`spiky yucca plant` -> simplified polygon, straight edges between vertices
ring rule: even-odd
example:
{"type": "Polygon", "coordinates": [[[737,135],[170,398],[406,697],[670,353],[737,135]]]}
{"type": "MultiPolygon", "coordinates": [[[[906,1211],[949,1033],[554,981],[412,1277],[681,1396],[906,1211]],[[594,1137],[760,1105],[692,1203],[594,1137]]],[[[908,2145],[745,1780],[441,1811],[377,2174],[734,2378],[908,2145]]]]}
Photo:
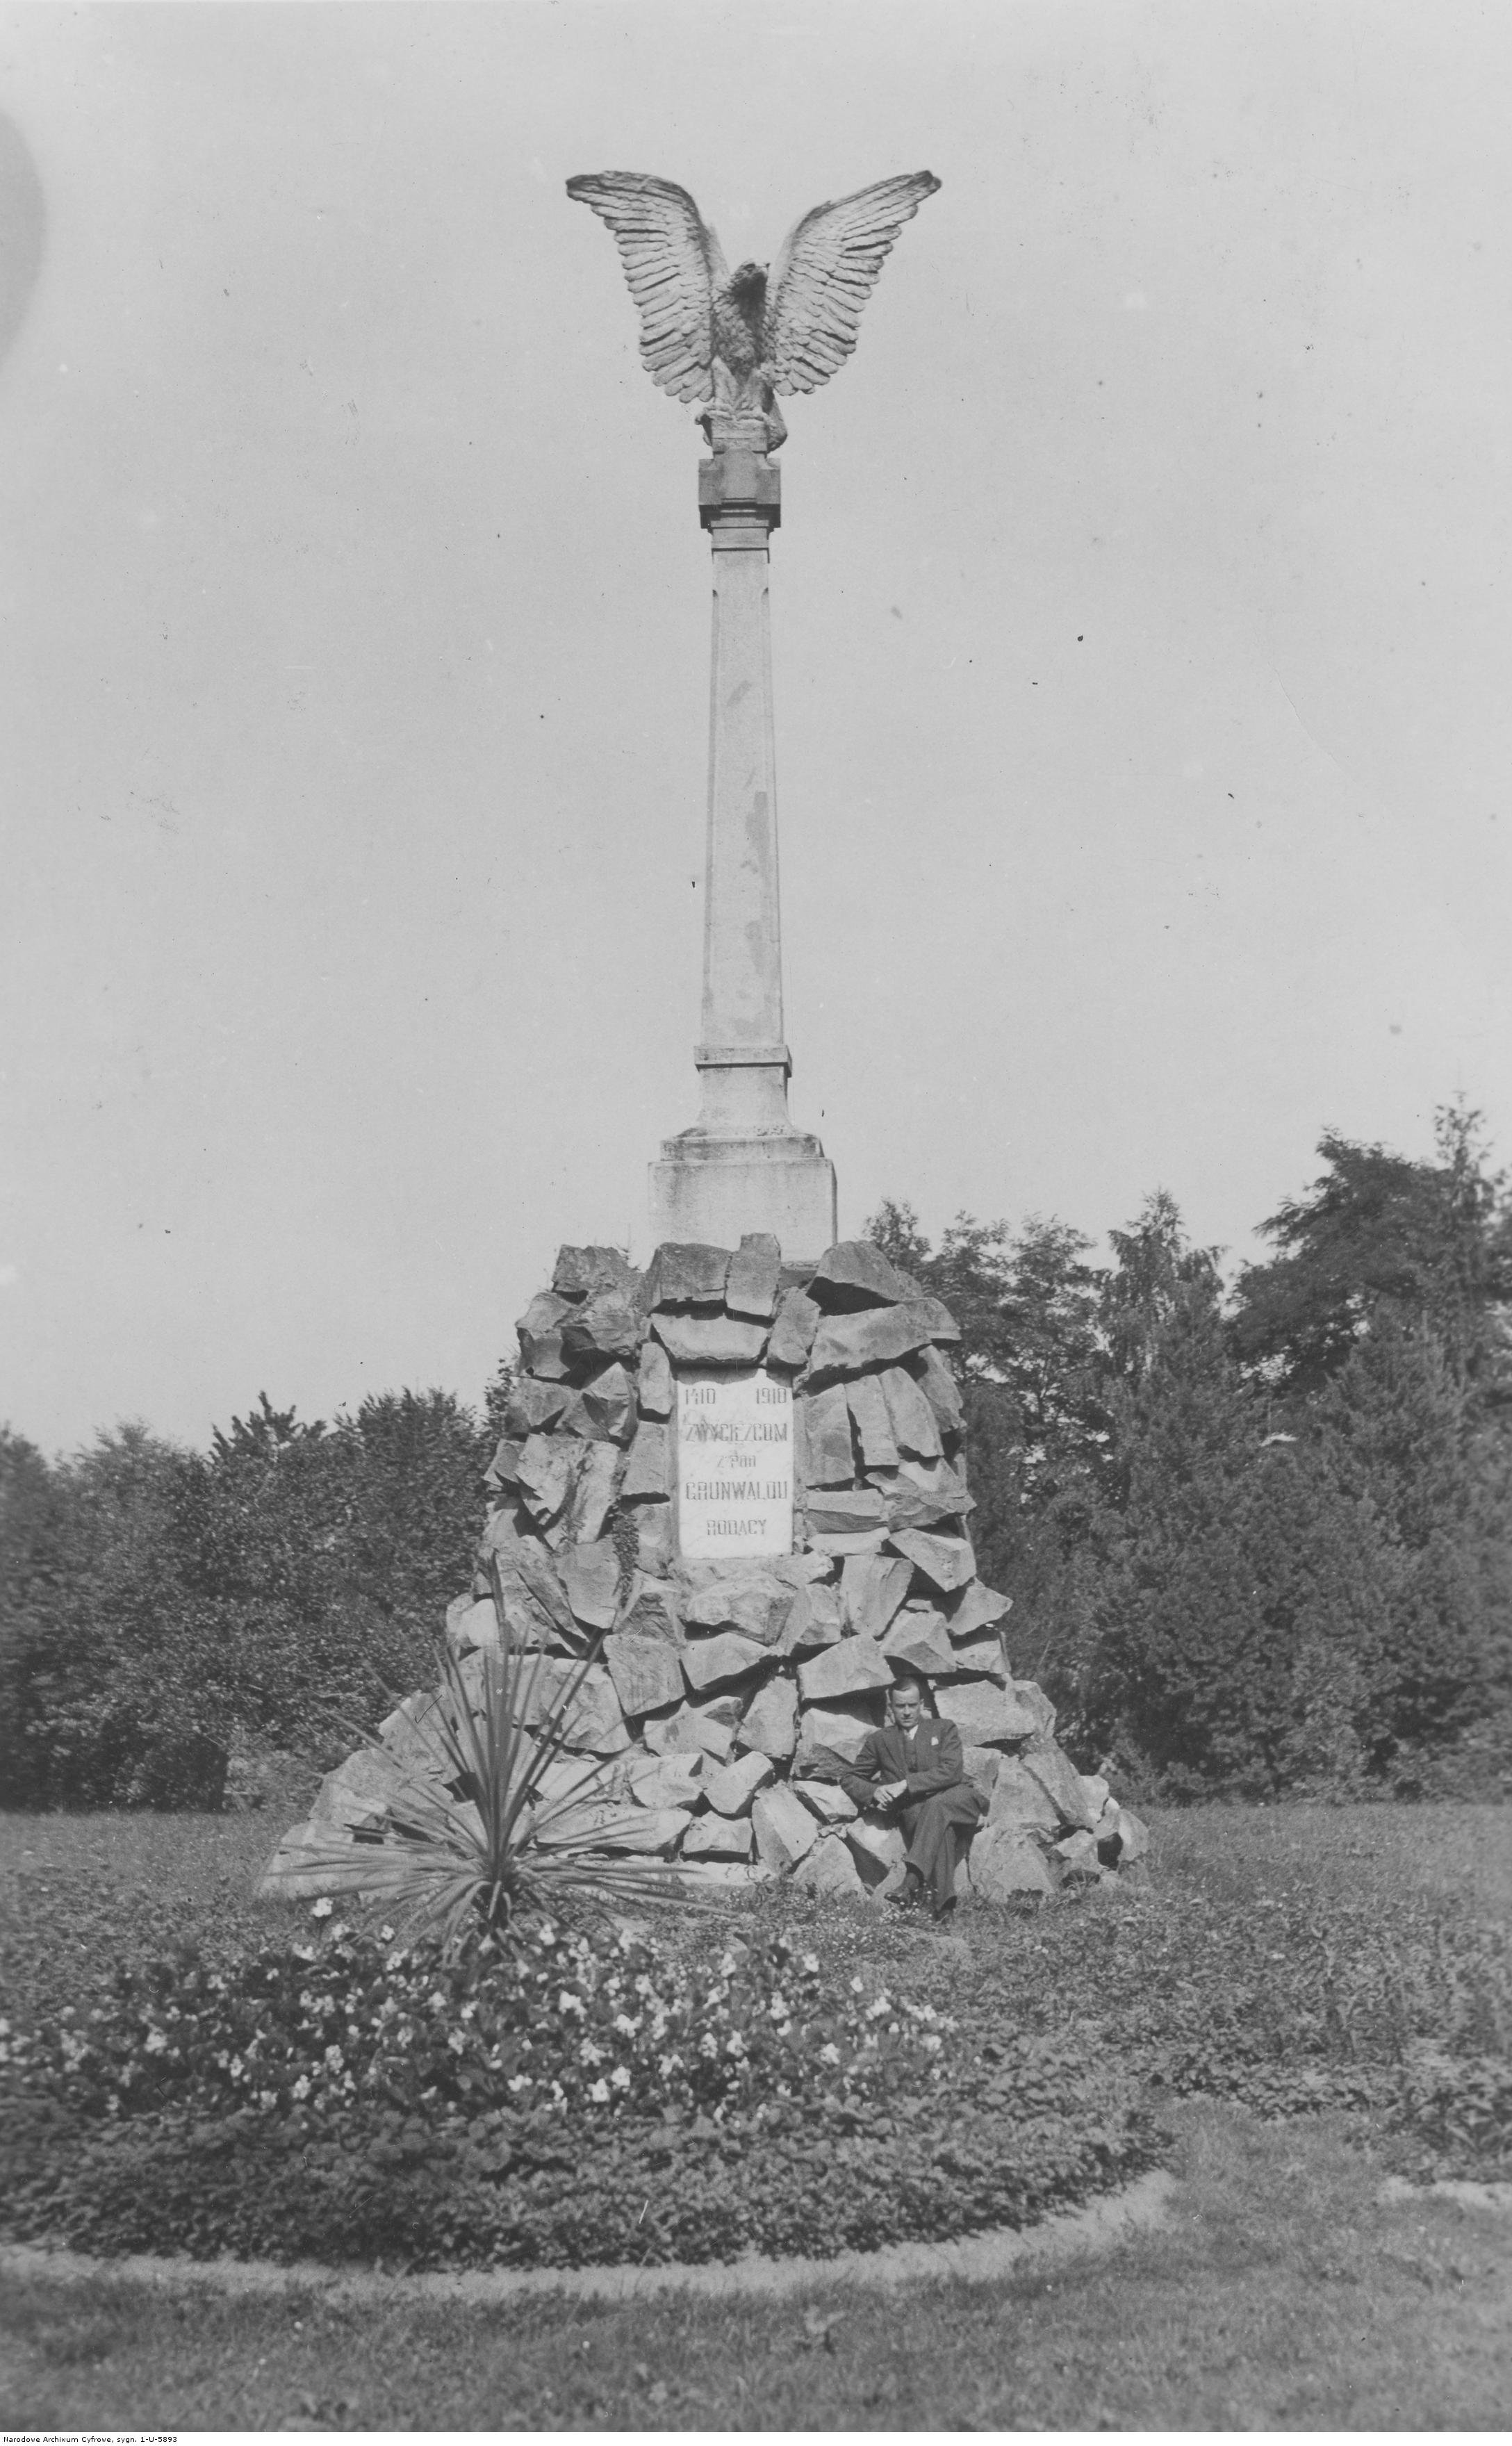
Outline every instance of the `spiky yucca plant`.
{"type": "Polygon", "coordinates": [[[609,1849],[617,1828],[632,1829],[642,1813],[608,1806],[610,1770],[599,1760],[568,1751],[565,1736],[572,1710],[602,1642],[593,1640],[547,1705],[537,1707],[544,1654],[521,1648],[513,1634],[493,1567],[498,1647],[460,1664],[448,1647],[441,1651],[439,1694],[425,1733],[436,1759],[425,1774],[405,1767],[369,1739],[363,1746],[379,1754],[399,1781],[381,1843],[307,1849],[304,1862],[339,1891],[378,1901],[404,1923],[406,1934],[440,1933],[444,1952],[453,1956],[486,1934],[506,1941],[520,1915],[570,1920],[688,1896],[687,1880],[653,1859],[615,1856],[609,1849]],[[548,1777],[553,1766],[571,1760],[579,1773],[548,1777]]]}

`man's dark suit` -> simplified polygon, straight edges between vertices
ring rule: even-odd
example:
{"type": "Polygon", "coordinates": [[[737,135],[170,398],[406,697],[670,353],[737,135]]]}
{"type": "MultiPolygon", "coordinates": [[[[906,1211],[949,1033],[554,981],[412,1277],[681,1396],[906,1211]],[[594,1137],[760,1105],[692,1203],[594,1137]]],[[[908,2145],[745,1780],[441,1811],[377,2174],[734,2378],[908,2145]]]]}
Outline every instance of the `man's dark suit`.
{"type": "Polygon", "coordinates": [[[861,1808],[878,1806],[877,1787],[906,1778],[908,1795],[895,1806],[907,1844],[906,1862],[917,1871],[938,1910],[953,1898],[955,1857],[954,1827],[973,1827],[981,1815],[981,1798],[966,1778],[959,1729],[949,1719],[923,1717],[909,1734],[893,1724],[866,1735],[853,1770],[840,1779],[848,1796],[861,1808]]]}

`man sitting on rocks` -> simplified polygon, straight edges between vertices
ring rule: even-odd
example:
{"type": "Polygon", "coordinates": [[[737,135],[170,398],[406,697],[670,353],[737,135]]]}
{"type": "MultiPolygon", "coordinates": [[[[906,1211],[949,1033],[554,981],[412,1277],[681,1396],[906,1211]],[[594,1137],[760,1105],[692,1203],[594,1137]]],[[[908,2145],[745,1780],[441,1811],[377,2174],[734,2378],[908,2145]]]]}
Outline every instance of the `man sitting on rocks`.
{"type": "Polygon", "coordinates": [[[904,1678],[895,1682],[890,1696],[890,1724],[866,1736],[852,1771],[840,1779],[848,1796],[860,1808],[896,1812],[907,1844],[904,1879],[891,1898],[901,1908],[919,1908],[928,1898],[936,1918],[953,1910],[956,1827],[974,1827],[983,1809],[980,1797],[966,1778],[959,1729],[949,1719],[924,1716],[922,1686],[916,1679],[904,1678]]]}

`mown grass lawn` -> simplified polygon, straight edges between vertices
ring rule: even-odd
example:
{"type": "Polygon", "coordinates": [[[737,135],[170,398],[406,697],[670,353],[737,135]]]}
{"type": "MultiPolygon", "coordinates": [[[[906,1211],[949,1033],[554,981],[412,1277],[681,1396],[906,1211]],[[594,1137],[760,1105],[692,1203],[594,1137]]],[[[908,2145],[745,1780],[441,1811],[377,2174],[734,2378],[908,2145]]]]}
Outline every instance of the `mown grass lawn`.
{"type": "MultiPolygon", "coordinates": [[[[203,2428],[345,2425],[365,2428],[1503,2427],[1512,2388],[1512,2218],[1429,2199],[1382,2202],[1384,2157],[1329,2116],[1273,2122],[1205,2098],[1165,2103],[1180,2185],[1165,2228],[1097,2254],[984,2286],[948,2282],[898,2293],[820,2283],[803,2303],[678,2299],[611,2308],[558,2300],[484,2309],[405,2301],[341,2305],[314,2295],[231,2301],[194,2284],[167,2298],[103,2275],[77,2288],[45,2276],[6,2284],[0,2343],[0,2399],[9,2426],[203,2428]],[[816,2343],[804,2311],[837,2320],[816,2343]]],[[[1512,1910],[1512,1811],[1444,1807],[1201,1809],[1157,1817],[1149,1884],[1106,1889],[1042,1921],[963,1913],[966,1954],[923,1944],[895,1923],[815,1917],[815,1936],[886,1961],[892,1981],[1015,1999],[1027,2018],[1095,2017],[1111,2045],[1150,1979],[1167,1984],[1189,2022],[1200,1947],[1220,1940],[1246,1963],[1290,1972],[1288,1947],[1315,1946],[1348,2010],[1370,2015],[1379,1964],[1351,1989],[1337,1948],[1361,1929],[1402,1928],[1408,1940],[1468,1920],[1504,1929],[1512,1910]]],[[[0,1819],[0,1968],[12,2019],[85,1998],[114,1954],[141,1955],[191,1931],[230,1947],[277,1923],[247,1899],[250,1879],[277,1829],[258,1818],[0,1819]]]]}

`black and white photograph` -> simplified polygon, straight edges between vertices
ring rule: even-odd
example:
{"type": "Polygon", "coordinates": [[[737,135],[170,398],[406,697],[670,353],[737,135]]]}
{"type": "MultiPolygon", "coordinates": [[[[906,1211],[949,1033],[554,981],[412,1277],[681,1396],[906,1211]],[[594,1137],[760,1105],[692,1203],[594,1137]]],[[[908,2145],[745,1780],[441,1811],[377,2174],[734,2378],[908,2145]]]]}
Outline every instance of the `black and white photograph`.
{"type": "Polygon", "coordinates": [[[457,2433],[1497,2433],[1512,2396],[1512,11],[1471,0],[0,0],[0,2427],[7,2438],[457,2433]]]}

